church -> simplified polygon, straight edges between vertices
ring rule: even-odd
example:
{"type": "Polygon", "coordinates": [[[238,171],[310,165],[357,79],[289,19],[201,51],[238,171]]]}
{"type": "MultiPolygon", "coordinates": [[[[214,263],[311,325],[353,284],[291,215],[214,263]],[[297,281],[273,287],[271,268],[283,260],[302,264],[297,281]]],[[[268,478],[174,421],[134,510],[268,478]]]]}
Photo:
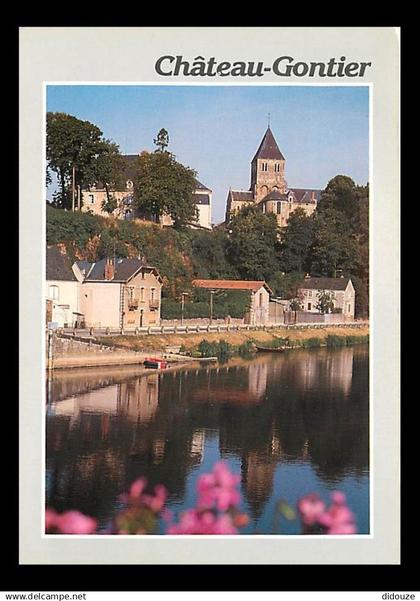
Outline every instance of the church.
{"type": "Polygon", "coordinates": [[[251,204],[255,205],[264,213],[275,213],[279,227],[286,227],[291,214],[298,208],[303,209],[306,215],[311,215],[316,209],[322,190],[311,189],[289,188],[285,179],[285,158],[280,150],[269,125],[256,153],[251,162],[251,184],[249,190],[229,190],[226,209],[225,223],[229,223],[234,214],[246,206],[251,204]]]}

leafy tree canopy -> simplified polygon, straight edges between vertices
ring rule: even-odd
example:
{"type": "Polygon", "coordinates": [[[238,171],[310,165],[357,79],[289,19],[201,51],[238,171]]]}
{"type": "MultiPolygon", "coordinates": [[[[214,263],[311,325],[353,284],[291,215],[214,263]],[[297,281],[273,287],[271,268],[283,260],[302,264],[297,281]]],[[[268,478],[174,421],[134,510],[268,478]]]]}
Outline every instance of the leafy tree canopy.
{"type": "Polygon", "coordinates": [[[290,215],[287,227],[282,234],[281,247],[281,261],[282,267],[285,272],[289,272],[296,271],[301,272],[308,271],[310,262],[310,250],[313,242],[314,232],[314,220],[311,216],[307,216],[303,209],[299,208],[290,215]]]}
{"type": "Polygon", "coordinates": [[[171,153],[162,150],[162,152],[150,153],[145,152],[140,155],[135,166],[134,187],[134,200],[140,213],[154,216],[157,220],[164,214],[170,215],[174,221],[175,227],[179,227],[196,218],[196,207],[193,194],[196,186],[195,177],[195,171],[179,163],[171,153]]]}
{"type": "Polygon", "coordinates": [[[103,138],[102,131],[95,125],[87,121],[83,121],[65,113],[56,113],[48,112],[47,117],[47,170],[56,174],[60,190],[56,197],[56,204],[61,208],[71,208],[71,194],[73,166],[75,170],[75,182],[76,186],[86,187],[100,180],[109,186],[118,179],[121,172],[120,157],[117,145],[103,138]]]}
{"type": "Polygon", "coordinates": [[[279,247],[277,222],[274,214],[264,214],[257,207],[250,205],[241,210],[232,218],[229,228],[230,243],[228,249],[229,259],[232,264],[236,266],[241,277],[246,279],[267,280],[279,269],[278,255],[279,247]]]}

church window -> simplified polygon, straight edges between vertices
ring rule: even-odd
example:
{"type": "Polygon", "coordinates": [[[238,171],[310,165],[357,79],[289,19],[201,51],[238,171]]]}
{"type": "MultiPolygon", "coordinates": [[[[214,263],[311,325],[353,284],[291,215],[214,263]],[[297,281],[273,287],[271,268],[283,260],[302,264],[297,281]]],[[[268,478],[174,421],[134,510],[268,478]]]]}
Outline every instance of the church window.
{"type": "Polygon", "coordinates": [[[262,171],[264,172],[268,171],[268,164],[266,163],[262,163],[262,171]]]}
{"type": "Polygon", "coordinates": [[[308,311],[310,311],[312,306],[312,304],[310,303],[308,303],[308,311]]]}
{"type": "Polygon", "coordinates": [[[281,212],[281,202],[277,202],[277,214],[280,214],[281,212]]]}
{"type": "Polygon", "coordinates": [[[279,163],[275,163],[274,168],[275,172],[278,172],[276,173],[280,172],[280,165],[279,163]]]}
{"type": "Polygon", "coordinates": [[[90,204],[94,204],[95,200],[94,196],[93,194],[89,194],[89,202],[90,204]]]}

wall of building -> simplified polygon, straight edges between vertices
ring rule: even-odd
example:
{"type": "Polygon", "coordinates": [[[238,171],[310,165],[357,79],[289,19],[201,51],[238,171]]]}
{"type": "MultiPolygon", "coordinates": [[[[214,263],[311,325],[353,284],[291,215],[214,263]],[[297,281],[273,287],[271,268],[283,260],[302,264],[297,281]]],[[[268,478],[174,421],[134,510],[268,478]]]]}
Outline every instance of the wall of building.
{"type": "Polygon", "coordinates": [[[284,177],[285,162],[277,159],[257,159],[256,164],[256,173],[255,170],[255,162],[252,166],[252,180],[251,185],[257,202],[273,190],[277,189],[282,193],[286,191],[287,186],[284,177]],[[263,172],[263,164],[267,164],[267,170],[263,172]],[[279,171],[275,172],[275,165],[279,165],[279,171]],[[254,181],[255,174],[256,176],[254,181]]]}
{"type": "Polygon", "coordinates": [[[287,311],[284,315],[284,323],[287,325],[297,323],[307,323],[334,324],[351,322],[355,319],[352,316],[340,314],[321,314],[317,312],[297,311],[295,319],[295,313],[292,311],[287,311]]]}
{"type": "MultiPolygon", "coordinates": [[[[107,199],[107,197],[105,189],[93,189],[89,191],[83,191],[83,204],[81,210],[83,212],[87,212],[104,217],[109,217],[110,215],[102,209],[102,205],[107,199]]],[[[126,201],[132,197],[132,191],[119,191],[115,192],[112,192],[112,196],[117,200],[118,204],[117,208],[112,215],[119,218],[124,218],[126,209],[127,209],[126,201]]]]}
{"type": "Polygon", "coordinates": [[[81,312],[79,298],[80,283],[78,281],[46,280],[46,298],[51,301],[52,309],[51,321],[58,324],[59,327],[73,327],[76,316],[72,313],[77,312],[81,312]]]}
{"type": "Polygon", "coordinates": [[[124,302],[123,304],[124,318],[123,326],[129,329],[137,327],[152,326],[160,326],[161,304],[161,289],[162,285],[154,274],[141,271],[129,283],[124,286],[124,302]]]}
{"type": "Polygon", "coordinates": [[[120,320],[120,290],[121,284],[110,282],[86,282],[81,285],[81,311],[84,315],[85,319],[85,323],[87,327],[121,327],[120,320]]]}
{"type": "MultiPolygon", "coordinates": [[[[351,281],[345,291],[329,290],[324,290],[333,296],[334,306],[338,309],[342,309],[342,314],[347,316],[354,317],[355,313],[355,293],[351,281]]],[[[313,313],[318,313],[316,306],[318,302],[318,294],[323,291],[315,289],[301,289],[303,296],[303,302],[304,310],[313,313]]]]}
{"type": "Polygon", "coordinates": [[[198,206],[197,204],[198,215],[197,222],[201,227],[205,227],[206,228],[211,229],[211,204],[206,205],[200,204],[198,206]]]}
{"type": "Polygon", "coordinates": [[[261,288],[251,295],[251,304],[249,316],[249,323],[252,325],[256,325],[269,323],[269,299],[270,297],[268,292],[265,287],[261,287],[261,288]]]}

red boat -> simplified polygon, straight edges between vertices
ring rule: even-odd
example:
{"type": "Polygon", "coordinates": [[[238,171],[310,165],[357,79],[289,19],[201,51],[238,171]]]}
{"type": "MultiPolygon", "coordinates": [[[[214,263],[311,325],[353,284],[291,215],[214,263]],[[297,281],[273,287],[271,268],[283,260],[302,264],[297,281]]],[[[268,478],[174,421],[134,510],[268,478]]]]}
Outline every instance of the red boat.
{"type": "Polygon", "coordinates": [[[149,357],[144,360],[144,365],[146,368],[155,369],[163,369],[167,368],[168,362],[160,358],[153,358],[149,357]]]}

